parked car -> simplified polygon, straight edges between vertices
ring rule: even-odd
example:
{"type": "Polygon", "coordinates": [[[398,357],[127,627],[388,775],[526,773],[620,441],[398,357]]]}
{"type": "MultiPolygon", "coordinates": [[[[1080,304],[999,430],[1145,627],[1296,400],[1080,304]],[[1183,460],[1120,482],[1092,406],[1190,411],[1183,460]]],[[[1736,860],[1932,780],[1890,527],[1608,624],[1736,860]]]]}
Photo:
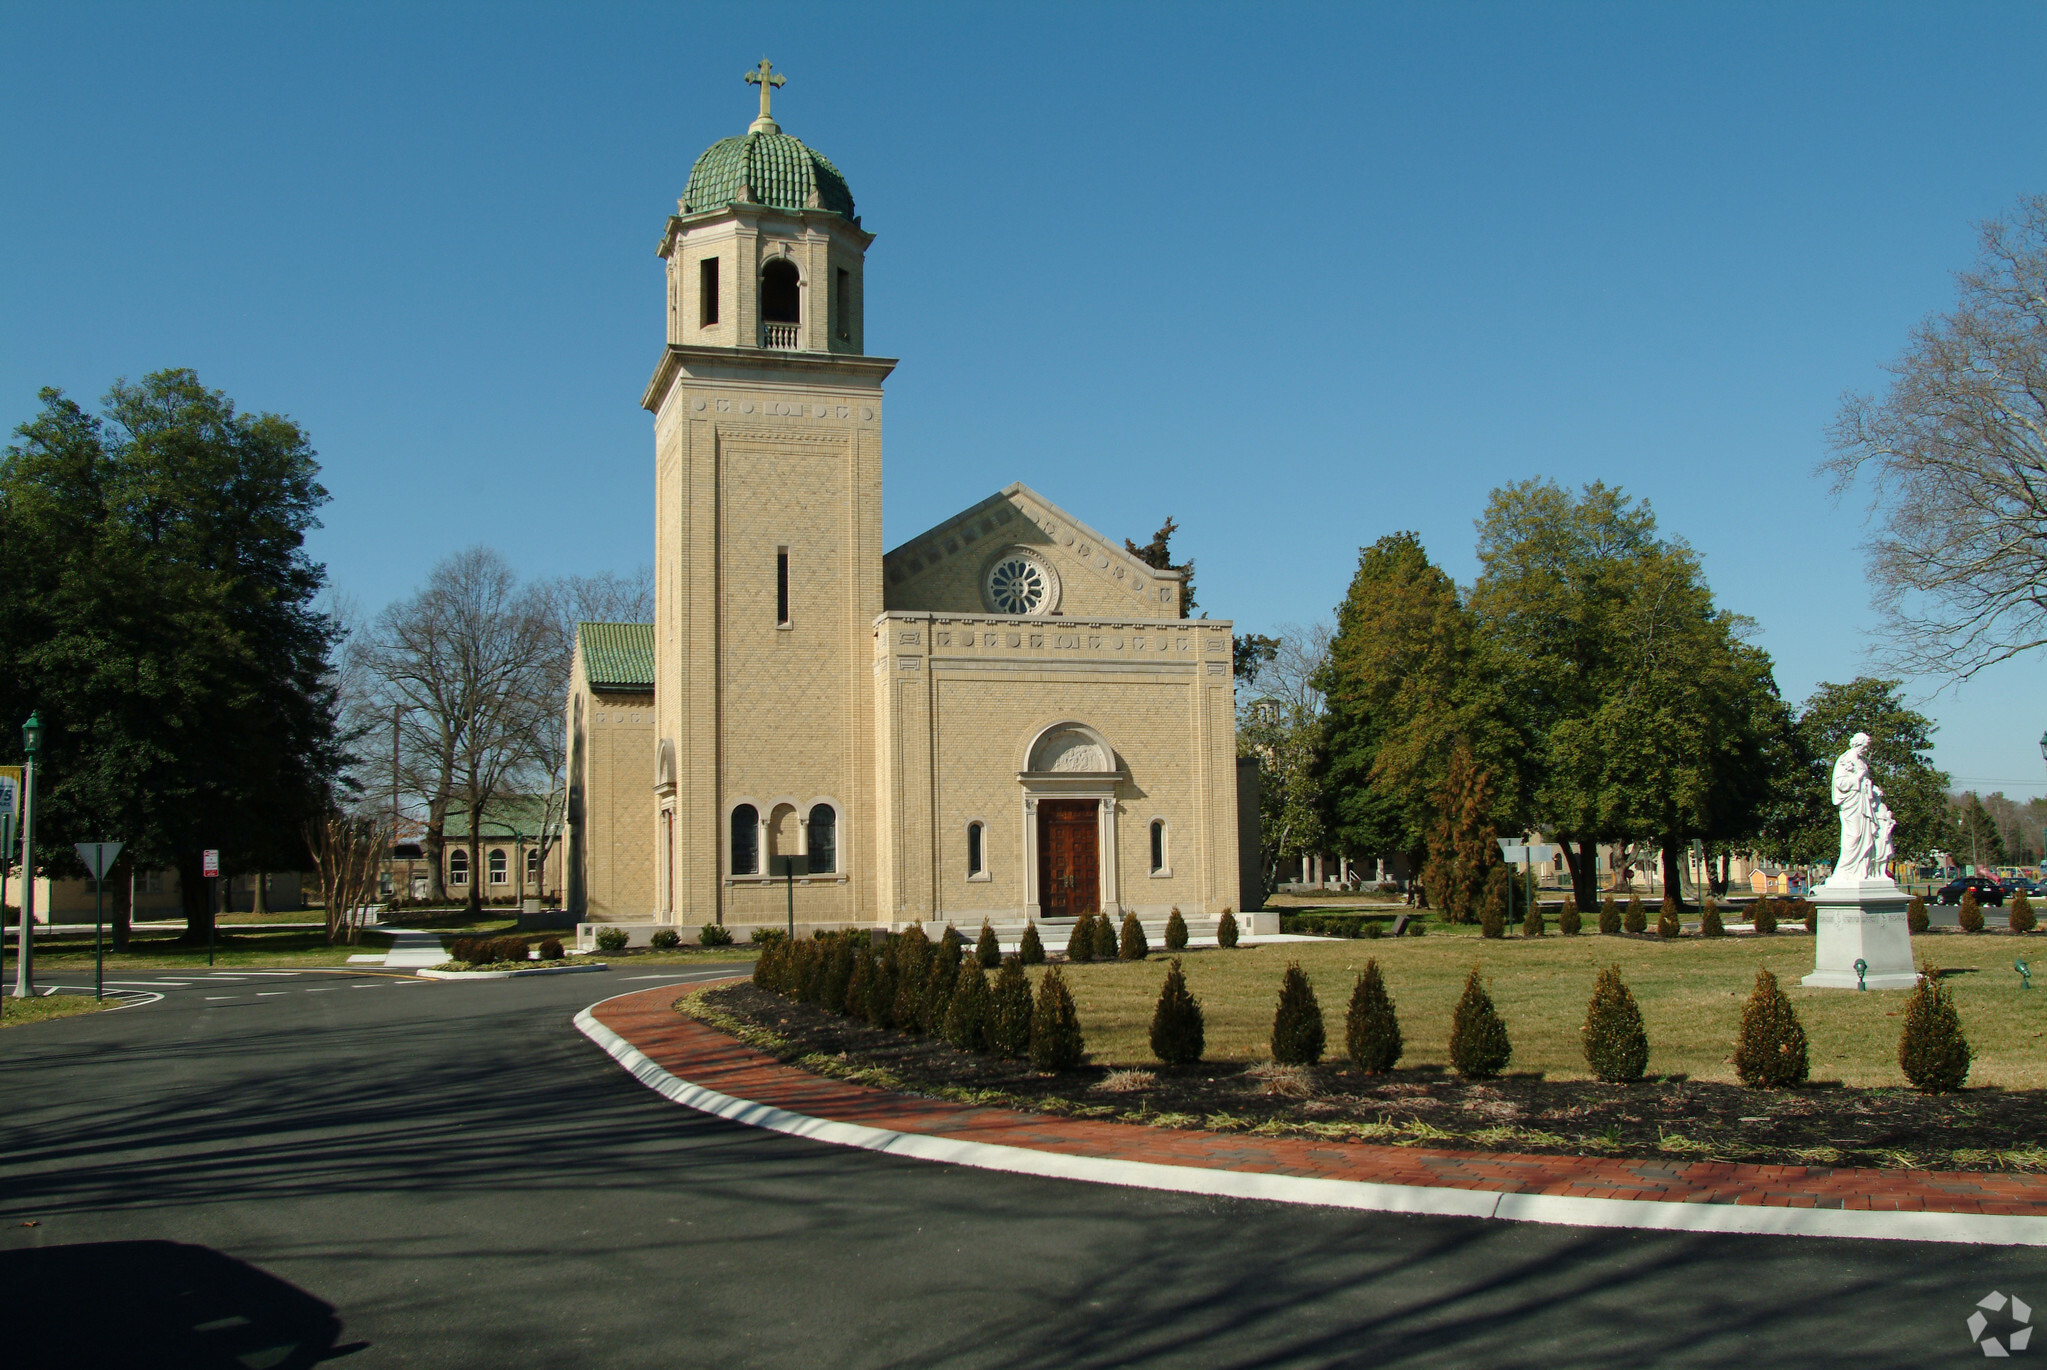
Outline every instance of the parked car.
{"type": "Polygon", "coordinates": [[[2037,899],[2041,897],[2043,889],[2047,889],[2047,882],[2023,877],[2008,877],[2000,879],[2000,883],[2007,895],[2020,892],[2025,893],[2029,899],[2037,899]]]}
{"type": "Polygon", "coordinates": [[[1975,892],[1979,903],[2000,907],[2005,903],[2005,887],[1991,877],[1975,876],[1965,876],[1957,879],[1942,887],[1936,894],[1936,902],[1943,905],[1958,905],[1964,893],[1972,888],[1975,892]]]}

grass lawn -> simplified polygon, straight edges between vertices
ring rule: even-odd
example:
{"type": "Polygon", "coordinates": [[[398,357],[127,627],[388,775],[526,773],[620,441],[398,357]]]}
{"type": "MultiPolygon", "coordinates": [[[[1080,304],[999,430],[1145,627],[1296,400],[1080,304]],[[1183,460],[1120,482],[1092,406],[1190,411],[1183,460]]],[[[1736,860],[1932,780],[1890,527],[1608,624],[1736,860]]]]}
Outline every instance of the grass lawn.
{"type": "MultiPolygon", "coordinates": [[[[1651,1048],[1650,1073],[1733,1083],[1730,1061],[1741,1009],[1760,966],[1773,970],[1792,998],[1809,1037],[1813,1079],[1860,1086],[1902,1085],[1896,1055],[1906,991],[1805,990],[1796,982],[1813,969],[1813,938],[1803,935],[1660,941],[1592,935],[1491,941],[1450,933],[1433,923],[1426,937],[1282,944],[1187,953],[1183,961],[1190,989],[1204,1007],[1208,1059],[1265,1060],[1280,977],[1289,960],[1297,960],[1313,982],[1323,1010],[1331,1056],[1342,1056],[1344,1014],[1357,973],[1369,957],[1377,958],[1396,1004],[1406,1045],[1402,1066],[1447,1065],[1451,1013],[1472,965],[1481,966],[1514,1045],[1511,1072],[1537,1071],[1556,1079],[1587,1079],[1579,1034],[1598,969],[1615,962],[1642,1008],[1651,1048]]],[[[1938,933],[1914,938],[1915,955],[1945,970],[1975,1059],[1968,1083],[2018,1089],[2047,1088],[2047,988],[2023,993],[2012,960],[2047,944],[2047,939],[1938,933]]],[[[1066,966],[1092,1061],[1151,1065],[1148,1029],[1166,958],[1157,952],[1145,963],[1100,962],[1066,966]]]]}
{"type": "Polygon", "coordinates": [[[99,1001],[89,996],[68,994],[43,996],[25,1000],[17,1000],[10,995],[0,997],[0,1028],[10,1028],[117,1007],[120,1002],[117,998],[99,1001]]]}
{"type": "MultiPolygon", "coordinates": [[[[385,934],[365,933],[359,945],[329,945],[321,929],[267,930],[252,925],[222,925],[216,930],[215,959],[216,966],[257,965],[346,965],[349,955],[388,951],[392,939],[385,934]]],[[[174,933],[145,933],[133,937],[126,952],[115,953],[107,943],[106,964],[108,971],[203,967],[207,962],[207,945],[182,943],[174,933]]],[[[94,938],[88,935],[37,936],[34,951],[36,969],[92,967],[94,956],[94,938]]],[[[15,946],[11,939],[6,946],[5,967],[11,977],[15,946]]]]}

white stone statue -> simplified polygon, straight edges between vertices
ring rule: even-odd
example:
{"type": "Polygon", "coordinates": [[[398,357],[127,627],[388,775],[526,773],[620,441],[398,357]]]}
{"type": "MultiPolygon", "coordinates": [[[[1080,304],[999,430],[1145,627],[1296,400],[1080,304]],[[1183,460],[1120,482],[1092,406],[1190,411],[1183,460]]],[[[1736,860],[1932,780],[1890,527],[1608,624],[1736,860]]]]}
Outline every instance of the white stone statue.
{"type": "Polygon", "coordinates": [[[1840,816],[1840,849],[1835,869],[1828,883],[1850,883],[1876,878],[1881,792],[1875,787],[1865,755],[1872,740],[1866,733],[1855,733],[1847,750],[1834,762],[1830,794],[1840,816]]]}
{"type": "Polygon", "coordinates": [[[1877,831],[1874,858],[1874,872],[1880,876],[1887,873],[1894,859],[1892,836],[1895,825],[1895,817],[1882,798],[1882,792],[1880,788],[1875,791],[1878,798],[1878,806],[1875,814],[1877,831]]]}

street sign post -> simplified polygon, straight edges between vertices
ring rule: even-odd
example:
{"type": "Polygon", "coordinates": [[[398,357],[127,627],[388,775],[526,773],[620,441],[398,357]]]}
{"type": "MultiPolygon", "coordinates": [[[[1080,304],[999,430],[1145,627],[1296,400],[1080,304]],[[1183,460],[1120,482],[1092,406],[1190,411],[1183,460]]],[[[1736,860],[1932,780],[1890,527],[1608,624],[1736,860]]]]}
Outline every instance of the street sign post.
{"type": "Polygon", "coordinates": [[[776,855],[770,857],[770,873],[784,875],[787,892],[788,920],[788,939],[793,944],[794,938],[793,903],[793,880],[796,875],[808,875],[808,855],[776,855]]]}
{"type": "Polygon", "coordinates": [[[202,852],[202,874],[208,881],[208,964],[210,968],[214,966],[215,956],[215,925],[218,914],[217,883],[219,874],[219,853],[217,849],[207,849],[202,852]]]}
{"type": "Polygon", "coordinates": [[[95,998],[103,1001],[103,908],[102,897],[104,876],[117,859],[123,846],[122,842],[74,843],[75,850],[95,881],[95,998]]]}
{"type": "MultiPolygon", "coordinates": [[[[11,867],[16,818],[21,790],[21,768],[13,766],[0,767],[0,909],[6,906],[7,877],[11,867]]],[[[4,936],[4,928],[0,928],[0,936],[4,936]]]]}

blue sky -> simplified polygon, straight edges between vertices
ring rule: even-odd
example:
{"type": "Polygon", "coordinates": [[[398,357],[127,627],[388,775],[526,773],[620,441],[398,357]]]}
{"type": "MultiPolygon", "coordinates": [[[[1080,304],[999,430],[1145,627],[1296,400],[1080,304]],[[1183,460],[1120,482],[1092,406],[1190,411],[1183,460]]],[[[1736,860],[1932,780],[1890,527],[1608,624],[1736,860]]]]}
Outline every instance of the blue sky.
{"type": "MultiPolygon", "coordinates": [[[[1472,524],[1492,486],[1532,475],[1622,483],[1700,550],[1721,603],[1758,619],[1788,696],[1870,669],[1859,504],[1833,505],[1813,470],[1843,391],[1876,387],[1914,322],[1947,305],[1980,221],[2047,187],[2047,9],[2037,5],[783,5],[7,5],[1,8],[0,422],[20,423],[44,383],[96,398],[115,376],[186,364],[247,407],[288,412],[311,430],[334,498],[313,545],[339,587],[372,609],[410,590],[441,554],[486,541],[532,574],[629,568],[651,559],[651,430],[637,402],[662,342],[658,234],[697,153],[753,115],[741,72],[765,53],[789,74],[776,115],[845,171],[869,231],[868,345],[903,361],[889,385],[885,524],[891,545],[1017,478],[1109,533],[1143,539],[1171,513],[1207,611],[1253,630],[1329,616],[1365,542],[1411,527],[1460,581],[1474,574],[1472,524]]],[[[2043,793],[2041,661],[2029,661],[1931,698],[1940,760],[1962,784],[2043,793]]]]}

